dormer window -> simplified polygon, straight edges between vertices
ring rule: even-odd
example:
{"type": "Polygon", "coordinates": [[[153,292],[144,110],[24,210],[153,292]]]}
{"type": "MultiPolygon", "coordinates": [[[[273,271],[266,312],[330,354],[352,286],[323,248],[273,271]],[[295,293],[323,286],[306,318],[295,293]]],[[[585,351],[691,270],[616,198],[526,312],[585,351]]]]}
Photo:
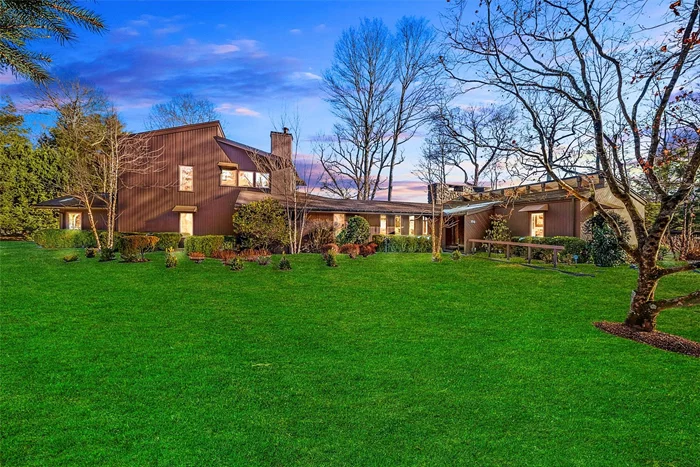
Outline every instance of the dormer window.
{"type": "Polygon", "coordinates": [[[237,179],[238,171],[234,169],[221,169],[220,182],[220,186],[237,186],[237,179]]]}
{"type": "Polygon", "coordinates": [[[193,166],[179,166],[179,191],[193,192],[193,166]]]}

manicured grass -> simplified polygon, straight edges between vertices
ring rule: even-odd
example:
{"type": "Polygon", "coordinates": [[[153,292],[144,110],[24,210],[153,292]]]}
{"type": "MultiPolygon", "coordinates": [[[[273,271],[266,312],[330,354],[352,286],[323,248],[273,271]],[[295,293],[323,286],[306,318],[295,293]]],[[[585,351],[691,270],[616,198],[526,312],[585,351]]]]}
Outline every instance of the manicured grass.
{"type": "MultiPolygon", "coordinates": [[[[628,268],[600,269],[587,265],[567,268],[592,273],[596,277],[576,277],[475,258],[432,264],[428,255],[379,254],[368,259],[339,257],[339,268],[327,268],[317,254],[292,257],[292,272],[248,263],[242,272],[231,272],[214,259],[195,265],[181,254],[179,267],[166,271],[162,254],[151,254],[152,263],[140,264],[102,263],[82,257],[75,264],[61,261],[67,250],[48,251],[27,243],[0,243],[0,278],[2,287],[1,352],[1,465],[544,465],[696,465],[700,456],[700,361],[608,335],[590,325],[595,320],[623,320],[636,272],[628,268]]],[[[659,329],[700,341],[700,307],[664,312],[659,329]]],[[[700,286],[699,274],[688,273],[663,279],[659,296],[686,293],[700,286]]]]}

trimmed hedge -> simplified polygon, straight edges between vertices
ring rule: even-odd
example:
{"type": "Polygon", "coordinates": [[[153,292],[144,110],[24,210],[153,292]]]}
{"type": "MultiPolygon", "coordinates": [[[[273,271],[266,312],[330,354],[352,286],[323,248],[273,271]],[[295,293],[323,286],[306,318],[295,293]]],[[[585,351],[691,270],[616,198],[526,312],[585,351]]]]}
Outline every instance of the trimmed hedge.
{"type": "Polygon", "coordinates": [[[428,253],[432,252],[432,241],[430,236],[389,235],[372,235],[372,242],[378,245],[377,252],[415,253],[428,253]]]}
{"type": "Polygon", "coordinates": [[[185,251],[188,255],[194,252],[200,252],[209,257],[213,254],[212,253],[218,250],[223,246],[224,240],[224,235],[207,235],[205,236],[187,236],[184,241],[185,251]]]}
{"type": "MultiPolygon", "coordinates": [[[[81,248],[96,247],[96,243],[92,230],[86,230],[50,229],[42,229],[35,231],[32,235],[32,240],[40,246],[46,248],[81,248]]],[[[98,232],[101,238],[107,237],[105,232],[98,232]]]]}
{"type": "Polygon", "coordinates": [[[155,236],[137,235],[132,235],[128,236],[123,236],[118,240],[119,252],[123,261],[130,262],[141,262],[146,261],[145,257],[145,253],[155,250],[159,239],[155,236]]]}
{"type": "MultiPolygon", "coordinates": [[[[588,242],[578,237],[561,236],[549,237],[512,237],[513,242],[563,246],[565,249],[561,254],[569,256],[578,255],[578,263],[587,263],[590,259],[590,250],[588,242]]],[[[524,247],[515,247],[513,253],[518,256],[527,256],[527,249],[524,247]]],[[[546,250],[533,250],[533,256],[537,257],[545,255],[548,258],[551,253],[546,250]]]]}
{"type": "Polygon", "coordinates": [[[158,237],[159,240],[155,248],[160,251],[164,251],[169,248],[178,249],[181,238],[181,234],[177,232],[153,232],[148,235],[158,237]]]}

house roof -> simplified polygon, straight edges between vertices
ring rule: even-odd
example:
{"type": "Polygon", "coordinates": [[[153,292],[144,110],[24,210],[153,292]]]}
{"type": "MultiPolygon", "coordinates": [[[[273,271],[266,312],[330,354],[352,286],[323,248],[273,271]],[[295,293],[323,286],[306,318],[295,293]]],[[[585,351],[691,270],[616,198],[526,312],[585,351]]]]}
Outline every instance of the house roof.
{"type": "Polygon", "coordinates": [[[485,202],[473,204],[463,205],[458,206],[446,209],[444,209],[444,215],[471,215],[490,210],[496,205],[502,203],[499,201],[491,201],[489,202],[485,202]]]}
{"type": "MultiPolygon", "coordinates": [[[[254,147],[225,138],[216,136],[214,139],[230,160],[235,161],[235,155],[231,150],[237,149],[242,150],[247,153],[263,156],[252,161],[256,164],[256,160],[264,161],[267,158],[276,160],[281,167],[271,165],[265,168],[261,168],[260,170],[266,170],[271,172],[278,168],[285,167],[288,163],[279,163],[279,161],[285,161],[282,157],[254,147]]],[[[294,169],[297,180],[297,186],[305,186],[304,180],[299,176],[293,163],[289,160],[289,165],[294,169]]]]}
{"type": "Polygon", "coordinates": [[[216,126],[221,130],[221,134],[224,134],[223,129],[221,126],[220,121],[215,120],[213,121],[190,124],[154,130],[150,130],[137,133],[135,134],[141,134],[151,136],[159,135],[163,134],[174,133],[184,131],[188,131],[201,128],[205,128],[209,127],[216,126]]]}
{"type": "MultiPolygon", "coordinates": [[[[387,201],[340,199],[298,193],[297,204],[312,212],[319,212],[361,214],[384,214],[431,215],[433,205],[426,203],[392,202],[387,201]]],[[[236,205],[242,205],[270,197],[283,201],[285,197],[281,195],[249,190],[242,190],[236,201],[236,205]]]]}
{"type": "MultiPolygon", "coordinates": [[[[49,200],[43,201],[32,206],[35,208],[44,209],[80,208],[81,209],[85,208],[84,202],[73,196],[63,196],[49,200]]],[[[102,198],[95,196],[92,201],[92,209],[105,209],[108,207],[102,198]]]]}

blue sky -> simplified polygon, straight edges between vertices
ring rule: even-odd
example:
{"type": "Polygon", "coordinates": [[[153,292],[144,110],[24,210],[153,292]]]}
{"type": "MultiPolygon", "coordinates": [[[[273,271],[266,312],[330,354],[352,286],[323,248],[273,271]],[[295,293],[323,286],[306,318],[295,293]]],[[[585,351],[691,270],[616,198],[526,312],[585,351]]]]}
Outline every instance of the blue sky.
{"type": "MultiPolygon", "coordinates": [[[[110,29],[106,34],[96,35],[80,31],[78,41],[64,47],[48,42],[40,46],[53,55],[52,73],[62,78],[78,78],[105,91],[117,106],[130,131],[140,131],[153,104],[168,101],[174,94],[188,92],[211,100],[219,108],[227,137],[264,149],[269,148],[269,131],[285,107],[298,107],[302,119],[301,152],[310,152],[309,137],[332,129],[333,119],[320,86],[320,76],[331,63],[334,44],[343,29],[358,24],[362,17],[380,17],[390,28],[403,15],[422,16],[439,26],[440,16],[448,4],[443,0],[398,2],[384,1],[278,1],[181,1],[129,2],[104,1],[85,4],[102,16],[110,29]]],[[[405,200],[425,200],[425,190],[410,175],[419,153],[421,141],[419,137],[406,147],[407,160],[399,168],[398,197],[405,200]]],[[[20,103],[31,90],[31,83],[18,81],[7,74],[0,77],[1,90],[20,103]]],[[[35,131],[40,130],[41,119],[30,119],[35,131]]]]}

